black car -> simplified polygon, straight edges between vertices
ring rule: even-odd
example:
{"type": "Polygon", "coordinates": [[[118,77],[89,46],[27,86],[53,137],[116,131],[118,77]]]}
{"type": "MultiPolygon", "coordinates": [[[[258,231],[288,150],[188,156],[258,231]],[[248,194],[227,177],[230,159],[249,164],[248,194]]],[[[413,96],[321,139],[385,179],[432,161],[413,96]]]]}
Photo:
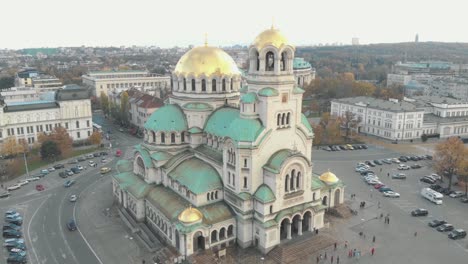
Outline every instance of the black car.
{"type": "Polygon", "coordinates": [[[436,231],[443,232],[452,231],[454,229],[453,225],[447,223],[442,225],[441,225],[435,229],[438,230],[436,231]]]}
{"type": "Polygon", "coordinates": [[[64,164],[57,164],[52,167],[55,169],[61,169],[65,167],[64,164]]]}
{"type": "Polygon", "coordinates": [[[374,160],[373,162],[378,165],[382,165],[383,163],[379,160],[374,160]]]}
{"type": "Polygon", "coordinates": [[[437,227],[447,223],[445,220],[434,220],[430,222],[429,221],[428,226],[433,227],[437,227]]]}
{"type": "Polygon", "coordinates": [[[361,145],[352,145],[355,150],[362,149],[363,149],[361,145]]]}
{"type": "Polygon", "coordinates": [[[5,198],[10,196],[10,193],[6,191],[7,192],[4,192],[0,193],[0,198],[5,198]]]}
{"type": "Polygon", "coordinates": [[[21,226],[10,223],[5,223],[3,226],[3,231],[8,230],[14,230],[19,231],[21,230],[21,226]]]}
{"type": "Polygon", "coordinates": [[[22,232],[17,230],[8,229],[3,231],[3,237],[8,238],[15,237],[13,238],[18,238],[22,237],[22,232]]]}
{"type": "Polygon", "coordinates": [[[416,209],[412,211],[411,210],[411,215],[414,216],[426,216],[428,215],[428,211],[427,209],[419,208],[417,209],[416,209]]]}
{"type": "Polygon", "coordinates": [[[412,169],[416,169],[421,168],[423,167],[418,164],[414,164],[410,166],[412,169]]]}
{"type": "Polygon", "coordinates": [[[67,227],[70,231],[74,231],[77,230],[77,227],[75,222],[74,219],[70,219],[67,223],[67,227]]]}
{"type": "Polygon", "coordinates": [[[372,167],[373,167],[377,166],[371,161],[365,161],[364,163],[372,167]]]}
{"type": "Polygon", "coordinates": [[[432,160],[434,158],[430,155],[425,155],[425,158],[429,160],[432,160]]]}
{"type": "Polygon", "coordinates": [[[62,178],[66,178],[67,177],[67,173],[63,171],[61,171],[61,173],[60,171],[58,175],[62,178]]]}
{"type": "Polygon", "coordinates": [[[419,181],[430,184],[435,184],[435,181],[432,179],[428,177],[423,177],[419,179],[421,180],[419,181]]]}
{"type": "Polygon", "coordinates": [[[92,154],[94,155],[92,156],[96,157],[100,157],[101,155],[101,153],[97,152],[92,154]]]}
{"type": "Polygon", "coordinates": [[[106,152],[100,152],[100,153],[101,156],[105,156],[109,154],[106,152]]]}
{"type": "Polygon", "coordinates": [[[428,187],[435,191],[440,191],[442,188],[443,187],[437,184],[432,184],[434,185],[430,185],[430,187],[428,187]]]}
{"type": "Polygon", "coordinates": [[[361,145],[362,149],[368,149],[368,146],[366,145],[361,145]]]}
{"type": "Polygon", "coordinates": [[[455,230],[454,230],[448,234],[448,237],[455,240],[456,239],[460,239],[466,237],[466,231],[465,231],[461,229],[457,229],[455,230]]]}
{"type": "Polygon", "coordinates": [[[398,158],[401,162],[407,162],[408,160],[406,157],[402,156],[398,158]]]}
{"type": "Polygon", "coordinates": [[[418,157],[414,156],[412,156],[409,158],[413,161],[418,161],[419,160],[418,157]]]}
{"type": "Polygon", "coordinates": [[[78,162],[86,161],[85,160],[87,159],[84,157],[79,157],[77,158],[78,162]]]}
{"type": "Polygon", "coordinates": [[[72,167],[70,170],[75,174],[81,173],[80,172],[80,170],[76,167],[72,167]]]}
{"type": "Polygon", "coordinates": [[[342,145],[338,147],[342,150],[347,150],[346,146],[342,145]]]}

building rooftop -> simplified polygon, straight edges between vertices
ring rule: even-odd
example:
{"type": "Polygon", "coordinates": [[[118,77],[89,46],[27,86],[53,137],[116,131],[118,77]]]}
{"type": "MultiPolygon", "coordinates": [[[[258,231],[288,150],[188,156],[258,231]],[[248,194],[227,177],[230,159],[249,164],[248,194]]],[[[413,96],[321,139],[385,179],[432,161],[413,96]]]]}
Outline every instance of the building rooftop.
{"type": "Polygon", "coordinates": [[[54,108],[59,108],[58,104],[54,101],[38,100],[34,100],[36,101],[15,102],[11,102],[6,104],[4,108],[4,112],[12,112],[25,111],[29,111],[54,108]]]}
{"type": "Polygon", "coordinates": [[[424,118],[423,123],[439,123],[437,124],[446,123],[452,123],[463,122],[465,125],[468,120],[468,116],[448,117],[441,117],[431,113],[428,113],[424,115],[424,118]]]}
{"type": "Polygon", "coordinates": [[[413,111],[422,111],[424,110],[417,107],[417,106],[411,103],[404,101],[394,101],[379,99],[371,97],[359,96],[361,97],[353,97],[337,99],[331,100],[333,101],[341,103],[358,105],[359,106],[367,106],[369,108],[377,109],[381,110],[394,112],[413,111]]]}
{"type": "Polygon", "coordinates": [[[453,98],[440,96],[436,96],[424,95],[422,96],[412,96],[411,99],[415,99],[414,100],[426,103],[445,104],[451,105],[458,104],[468,104],[468,102],[459,99],[453,98]]]}
{"type": "Polygon", "coordinates": [[[305,58],[301,58],[295,57],[293,61],[293,69],[305,69],[312,68],[311,64],[308,62],[303,59],[305,58]]]}

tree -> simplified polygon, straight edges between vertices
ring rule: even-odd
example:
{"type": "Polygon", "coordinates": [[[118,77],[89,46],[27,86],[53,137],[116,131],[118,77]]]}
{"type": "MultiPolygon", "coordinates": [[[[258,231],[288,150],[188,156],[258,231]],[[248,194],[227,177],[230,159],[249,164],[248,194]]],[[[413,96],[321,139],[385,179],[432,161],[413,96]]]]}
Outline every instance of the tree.
{"type": "Polygon", "coordinates": [[[438,173],[447,177],[449,181],[448,189],[450,190],[452,184],[452,180],[453,176],[457,173],[459,166],[464,159],[466,153],[466,149],[462,141],[457,137],[451,137],[446,140],[436,145],[434,157],[434,168],[438,173]]]}
{"type": "Polygon", "coordinates": [[[349,141],[351,130],[356,128],[357,126],[361,121],[359,117],[357,119],[355,114],[350,111],[346,111],[343,115],[341,119],[341,126],[344,128],[345,132],[345,139],[349,141]]]}
{"type": "Polygon", "coordinates": [[[73,140],[72,139],[69,135],[66,129],[62,127],[57,127],[48,135],[44,134],[40,134],[38,137],[38,141],[42,144],[47,141],[51,141],[55,142],[58,146],[60,150],[61,155],[65,157],[66,157],[71,153],[72,149],[73,140]]]}
{"type": "Polygon", "coordinates": [[[0,90],[6,88],[10,88],[15,86],[14,83],[14,77],[4,77],[0,78],[0,90]]]}
{"type": "Polygon", "coordinates": [[[58,145],[56,142],[50,140],[46,140],[48,141],[43,142],[40,149],[41,158],[44,160],[51,159],[53,159],[61,155],[62,154],[58,145]]]}
{"type": "Polygon", "coordinates": [[[465,187],[465,195],[467,198],[468,194],[468,150],[466,147],[465,149],[465,153],[463,156],[464,158],[459,162],[458,167],[458,175],[461,177],[459,178],[463,178],[463,183],[465,187]]]}
{"type": "Polygon", "coordinates": [[[104,114],[109,114],[109,99],[107,95],[102,91],[100,95],[100,100],[102,111],[103,109],[104,114]]]}
{"type": "Polygon", "coordinates": [[[102,138],[101,133],[97,132],[99,131],[94,131],[88,139],[89,142],[94,145],[100,145],[101,143],[102,138]]]}
{"type": "Polygon", "coordinates": [[[129,96],[126,90],[121,95],[121,106],[120,104],[121,119],[122,123],[126,125],[128,124],[128,112],[129,96]]]}
{"type": "Polygon", "coordinates": [[[323,128],[318,123],[317,125],[313,125],[314,136],[313,140],[313,144],[317,146],[323,143],[323,128]]]}
{"type": "Polygon", "coordinates": [[[426,134],[422,134],[421,137],[422,142],[426,142],[428,140],[428,136],[426,134]]]}
{"type": "Polygon", "coordinates": [[[20,153],[22,153],[22,147],[19,143],[18,145],[16,138],[12,136],[13,137],[8,137],[4,142],[1,151],[2,155],[9,156],[15,156],[20,153]]]}

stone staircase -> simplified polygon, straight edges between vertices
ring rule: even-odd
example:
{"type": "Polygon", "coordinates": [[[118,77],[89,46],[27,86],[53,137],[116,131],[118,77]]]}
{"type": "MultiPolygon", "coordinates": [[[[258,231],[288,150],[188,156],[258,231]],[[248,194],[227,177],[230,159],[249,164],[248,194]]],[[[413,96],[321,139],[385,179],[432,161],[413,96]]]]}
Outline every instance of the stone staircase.
{"type": "Polygon", "coordinates": [[[175,248],[168,246],[169,247],[164,247],[157,251],[154,255],[153,259],[154,263],[163,264],[168,264],[179,263],[180,255],[175,248]]]}
{"type": "Polygon", "coordinates": [[[337,217],[345,219],[352,217],[351,209],[348,205],[344,204],[340,204],[340,205],[330,209],[329,213],[337,217]]]}
{"type": "Polygon", "coordinates": [[[283,264],[290,263],[307,263],[307,261],[310,257],[310,255],[327,248],[333,245],[335,241],[330,237],[323,234],[318,235],[310,236],[306,238],[299,241],[292,241],[278,246],[268,253],[267,257],[269,257],[277,263],[283,264]]]}

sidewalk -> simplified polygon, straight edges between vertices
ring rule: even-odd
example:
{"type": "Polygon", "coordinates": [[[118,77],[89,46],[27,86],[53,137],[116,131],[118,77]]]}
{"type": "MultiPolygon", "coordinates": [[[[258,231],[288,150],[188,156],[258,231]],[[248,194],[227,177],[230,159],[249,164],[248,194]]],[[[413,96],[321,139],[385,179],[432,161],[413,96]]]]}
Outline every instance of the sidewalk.
{"type": "Polygon", "coordinates": [[[376,137],[360,135],[359,138],[360,140],[369,144],[383,147],[394,151],[399,153],[414,154],[420,155],[427,154],[433,154],[435,147],[440,141],[431,140],[423,143],[418,140],[415,142],[398,141],[398,144],[392,144],[390,141],[376,138],[376,137]]]}

